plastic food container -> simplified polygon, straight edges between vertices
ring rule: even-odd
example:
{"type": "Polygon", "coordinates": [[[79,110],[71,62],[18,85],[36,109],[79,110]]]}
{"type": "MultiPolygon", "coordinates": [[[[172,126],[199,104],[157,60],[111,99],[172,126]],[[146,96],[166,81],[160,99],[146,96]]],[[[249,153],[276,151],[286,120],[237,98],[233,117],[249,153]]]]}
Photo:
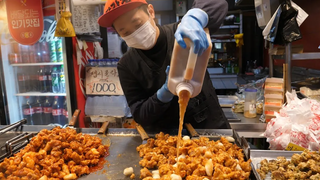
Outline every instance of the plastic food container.
{"type": "Polygon", "coordinates": [[[264,92],[265,95],[271,94],[274,95],[279,95],[283,96],[284,95],[284,91],[281,89],[265,89],[264,92]]]}
{"type": "Polygon", "coordinates": [[[265,115],[274,116],[274,112],[279,112],[282,107],[269,105],[265,105],[264,108],[264,113],[265,115]]]}
{"type": "Polygon", "coordinates": [[[284,88],[284,82],[282,78],[267,78],[265,82],[265,89],[274,89],[283,90],[284,88]]]}
{"type": "Polygon", "coordinates": [[[264,96],[265,98],[265,105],[269,105],[274,106],[282,107],[283,103],[283,97],[282,95],[272,94],[268,94],[264,96]]]}
{"type": "Polygon", "coordinates": [[[270,122],[272,118],[276,118],[276,116],[272,115],[265,115],[265,119],[267,123],[270,122]]]}
{"type": "Polygon", "coordinates": [[[256,103],[257,89],[250,88],[246,88],[245,91],[245,99],[244,112],[244,116],[248,118],[255,118],[257,114],[256,113],[256,103]]]}

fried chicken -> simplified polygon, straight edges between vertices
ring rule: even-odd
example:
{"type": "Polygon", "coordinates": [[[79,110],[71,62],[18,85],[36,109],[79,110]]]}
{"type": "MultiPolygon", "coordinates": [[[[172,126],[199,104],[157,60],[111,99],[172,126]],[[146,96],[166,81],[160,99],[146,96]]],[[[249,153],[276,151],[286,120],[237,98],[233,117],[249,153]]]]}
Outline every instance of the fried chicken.
{"type": "Polygon", "coordinates": [[[75,179],[84,174],[90,174],[89,167],[98,164],[100,158],[105,156],[108,149],[108,147],[103,145],[100,138],[82,134],[82,133],[77,134],[75,130],[68,128],[62,129],[57,127],[52,130],[41,130],[37,136],[33,137],[28,145],[23,149],[12,157],[5,159],[0,165],[0,180],[8,179],[49,180],[57,180],[64,179],[68,180],[75,179]]]}
{"type": "Polygon", "coordinates": [[[207,138],[203,137],[191,141],[189,138],[181,139],[179,151],[179,157],[177,157],[177,136],[170,136],[161,132],[156,135],[156,139],[148,139],[147,143],[136,148],[142,158],[139,163],[142,167],[140,179],[146,180],[150,180],[154,179],[148,169],[159,169],[160,180],[171,180],[172,177],[187,180],[198,180],[221,179],[248,179],[251,171],[250,160],[245,162],[242,149],[223,138],[217,141],[211,141],[207,138]]]}

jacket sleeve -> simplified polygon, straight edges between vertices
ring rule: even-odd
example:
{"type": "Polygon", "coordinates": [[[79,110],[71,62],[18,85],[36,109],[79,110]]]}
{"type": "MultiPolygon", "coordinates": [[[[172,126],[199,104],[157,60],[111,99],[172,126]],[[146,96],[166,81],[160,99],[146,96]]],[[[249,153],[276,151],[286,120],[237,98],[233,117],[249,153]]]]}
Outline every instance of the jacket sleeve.
{"type": "Polygon", "coordinates": [[[199,8],[203,10],[207,13],[209,17],[209,21],[207,26],[209,29],[211,34],[217,31],[223,22],[228,10],[228,4],[226,0],[194,0],[192,7],[195,8],[199,8]]]}
{"type": "Polygon", "coordinates": [[[120,81],[123,90],[127,101],[134,119],[138,123],[142,125],[150,125],[154,122],[160,119],[162,115],[169,107],[171,103],[162,103],[157,97],[156,93],[151,96],[149,96],[147,92],[141,87],[140,83],[136,80],[134,76],[129,69],[119,61],[118,65],[118,69],[120,81]]]}

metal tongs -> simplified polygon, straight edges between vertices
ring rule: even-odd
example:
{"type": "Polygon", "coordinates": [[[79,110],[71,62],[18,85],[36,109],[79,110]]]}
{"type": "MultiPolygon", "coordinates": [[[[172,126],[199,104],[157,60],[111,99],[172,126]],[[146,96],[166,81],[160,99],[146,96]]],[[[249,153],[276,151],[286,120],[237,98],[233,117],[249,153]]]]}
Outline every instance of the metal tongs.
{"type": "Polygon", "coordinates": [[[21,128],[22,126],[22,125],[27,123],[27,119],[23,119],[17,122],[7,126],[4,128],[0,129],[0,135],[5,133],[15,128],[16,128],[16,132],[20,126],[21,128]]]}

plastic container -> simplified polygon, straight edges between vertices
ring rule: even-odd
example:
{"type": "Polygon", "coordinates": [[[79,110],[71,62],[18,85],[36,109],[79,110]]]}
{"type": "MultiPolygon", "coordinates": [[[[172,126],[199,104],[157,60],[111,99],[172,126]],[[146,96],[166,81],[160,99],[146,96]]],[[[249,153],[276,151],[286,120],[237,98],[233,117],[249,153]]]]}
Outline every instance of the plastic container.
{"type": "Polygon", "coordinates": [[[270,94],[275,95],[279,95],[283,96],[284,95],[284,91],[280,89],[265,89],[264,92],[265,95],[269,95],[270,94]]]}
{"type": "Polygon", "coordinates": [[[279,112],[282,107],[269,105],[265,105],[264,108],[264,114],[270,116],[274,116],[274,112],[278,112],[279,114],[279,112]]]}
{"type": "Polygon", "coordinates": [[[284,88],[284,80],[281,78],[267,78],[265,82],[265,89],[274,89],[283,90],[284,88]]]}
{"type": "Polygon", "coordinates": [[[244,112],[244,116],[248,118],[255,118],[257,114],[256,113],[256,101],[257,93],[257,89],[246,88],[245,91],[245,97],[244,112]]]}
{"type": "MultiPolygon", "coordinates": [[[[206,51],[204,51],[202,55],[198,56],[194,53],[193,46],[192,42],[188,39],[185,38],[184,40],[187,46],[184,50],[175,40],[175,42],[170,66],[170,70],[168,78],[168,87],[169,91],[175,95],[178,95],[180,91],[184,90],[188,90],[190,92],[191,98],[197,96],[201,92],[203,81],[210,56],[212,47],[212,43],[209,43],[209,46],[206,51]]],[[[205,29],[207,36],[208,41],[211,42],[209,31],[208,29],[205,29]]]]}
{"type": "Polygon", "coordinates": [[[268,94],[264,96],[265,98],[265,105],[269,105],[273,106],[282,107],[283,103],[283,97],[282,95],[268,94]]]}
{"type": "Polygon", "coordinates": [[[265,115],[265,119],[267,123],[270,122],[272,118],[276,118],[276,116],[272,115],[265,115]]]}

